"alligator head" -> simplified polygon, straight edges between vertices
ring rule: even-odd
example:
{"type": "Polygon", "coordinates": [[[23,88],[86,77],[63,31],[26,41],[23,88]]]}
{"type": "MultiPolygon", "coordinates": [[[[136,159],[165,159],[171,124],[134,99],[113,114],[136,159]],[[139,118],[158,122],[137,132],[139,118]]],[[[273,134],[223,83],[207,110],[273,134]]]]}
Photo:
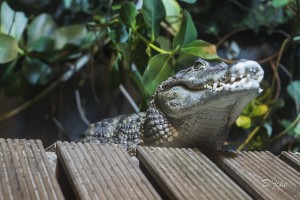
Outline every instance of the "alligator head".
{"type": "Polygon", "coordinates": [[[181,71],[161,84],[154,94],[153,100],[147,112],[150,118],[147,123],[152,125],[146,125],[147,133],[145,133],[145,140],[146,144],[157,146],[188,147],[213,148],[220,148],[226,140],[229,126],[233,124],[247,104],[261,92],[260,83],[263,78],[264,72],[260,65],[256,62],[247,60],[241,60],[229,66],[223,62],[217,63],[209,63],[199,58],[192,67],[181,71]],[[163,124],[169,131],[154,131],[158,129],[153,127],[158,125],[151,119],[157,112],[167,125],[163,124]]]}

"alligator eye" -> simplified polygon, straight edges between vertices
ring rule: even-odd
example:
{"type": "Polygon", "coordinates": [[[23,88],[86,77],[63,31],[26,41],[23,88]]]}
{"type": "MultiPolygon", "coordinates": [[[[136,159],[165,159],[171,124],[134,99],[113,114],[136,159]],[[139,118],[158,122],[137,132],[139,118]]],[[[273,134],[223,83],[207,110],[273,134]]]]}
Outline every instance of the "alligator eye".
{"type": "Polygon", "coordinates": [[[196,60],[193,66],[193,69],[196,70],[202,70],[206,69],[209,65],[209,63],[208,62],[204,60],[199,58],[199,59],[196,60]]]}

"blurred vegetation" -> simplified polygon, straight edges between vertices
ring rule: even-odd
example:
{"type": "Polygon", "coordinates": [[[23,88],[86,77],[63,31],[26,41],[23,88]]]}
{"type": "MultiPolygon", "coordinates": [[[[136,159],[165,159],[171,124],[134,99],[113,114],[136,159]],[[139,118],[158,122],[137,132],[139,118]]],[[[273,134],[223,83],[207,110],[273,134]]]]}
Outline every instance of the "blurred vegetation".
{"type": "Polygon", "coordinates": [[[247,106],[232,129],[227,147],[240,150],[245,149],[257,150],[270,149],[275,151],[284,149],[298,151],[300,147],[300,118],[299,109],[300,101],[299,44],[300,4],[298,0],[258,0],[244,1],[232,0],[228,1],[214,0],[155,0],[133,1],[109,0],[84,0],[80,1],[70,0],[59,1],[41,0],[28,1],[24,0],[7,0],[1,1],[0,24],[0,88],[10,98],[27,97],[23,104],[8,113],[0,114],[0,123],[16,115],[44,98],[61,83],[69,81],[75,74],[80,74],[82,68],[86,67],[91,59],[100,55],[109,55],[111,88],[117,89],[127,76],[144,99],[140,104],[140,110],[145,109],[146,102],[159,84],[183,66],[190,66],[197,56],[207,60],[222,60],[230,64],[241,58],[258,60],[264,68],[266,75],[262,85],[264,92],[247,106]]]}

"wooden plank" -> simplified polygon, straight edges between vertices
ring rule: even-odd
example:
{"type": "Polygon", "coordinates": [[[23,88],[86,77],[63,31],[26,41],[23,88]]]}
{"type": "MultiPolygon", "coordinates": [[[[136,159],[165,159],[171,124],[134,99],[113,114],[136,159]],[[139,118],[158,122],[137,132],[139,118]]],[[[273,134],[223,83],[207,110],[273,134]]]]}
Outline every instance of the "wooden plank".
{"type": "Polygon", "coordinates": [[[281,153],[280,158],[285,162],[291,166],[299,172],[300,172],[300,153],[298,152],[292,153],[294,152],[285,152],[285,151],[281,153]]]}
{"type": "Polygon", "coordinates": [[[137,156],[140,161],[167,195],[171,199],[231,199],[253,199],[236,184],[226,175],[212,162],[203,154],[198,149],[190,149],[147,147],[138,147],[137,156]]]}
{"type": "Polygon", "coordinates": [[[217,162],[221,168],[222,168],[246,190],[257,199],[281,199],[285,200],[290,199],[299,199],[300,195],[300,173],[288,165],[280,159],[274,155],[269,152],[250,152],[221,152],[218,158],[217,162]]]}
{"type": "Polygon", "coordinates": [[[160,197],[140,170],[132,161],[129,155],[125,149],[121,147],[97,144],[70,143],[66,142],[57,142],[57,151],[58,159],[62,166],[73,188],[75,195],[78,199],[160,199],[160,197]]]}
{"type": "Polygon", "coordinates": [[[32,140],[4,139],[0,138],[0,187],[0,199],[52,199],[64,199],[64,198],[57,182],[54,174],[49,165],[48,160],[41,142],[40,140],[32,140]]]}

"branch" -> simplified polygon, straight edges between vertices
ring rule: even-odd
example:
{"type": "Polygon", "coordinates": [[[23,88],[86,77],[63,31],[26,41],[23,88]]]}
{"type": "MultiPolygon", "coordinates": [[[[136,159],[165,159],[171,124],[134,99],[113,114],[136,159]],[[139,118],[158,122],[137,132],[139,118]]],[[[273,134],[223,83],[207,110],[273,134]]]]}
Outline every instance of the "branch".
{"type": "Polygon", "coordinates": [[[290,131],[299,123],[300,123],[300,113],[295,120],[284,130],[277,135],[271,139],[271,143],[272,142],[282,137],[288,133],[290,131]]]}
{"type": "Polygon", "coordinates": [[[223,37],[221,39],[216,45],[216,49],[217,48],[222,44],[223,44],[224,40],[225,41],[231,36],[239,32],[241,32],[246,30],[249,28],[238,28],[240,29],[236,29],[229,33],[223,37]]]}
{"type": "Polygon", "coordinates": [[[138,107],[132,98],[126,90],[122,84],[119,86],[119,88],[130,104],[135,111],[135,112],[139,112],[140,111],[138,107]]]}
{"type": "Polygon", "coordinates": [[[166,51],[156,46],[147,40],[147,39],[137,32],[134,33],[145,43],[145,44],[149,46],[153,49],[160,53],[165,54],[172,54],[172,52],[166,51]]]}
{"type": "Polygon", "coordinates": [[[80,98],[80,94],[78,89],[76,89],[75,92],[75,96],[77,108],[81,118],[84,123],[88,126],[91,124],[87,118],[86,117],[83,110],[80,98]]]}
{"type": "Polygon", "coordinates": [[[241,151],[252,139],[259,130],[260,128],[260,126],[259,126],[255,127],[255,128],[249,135],[245,141],[245,142],[240,145],[237,149],[237,151],[241,151]]]}
{"type": "Polygon", "coordinates": [[[272,107],[271,106],[267,113],[266,112],[263,118],[260,123],[260,125],[256,126],[252,132],[251,132],[247,138],[237,149],[237,151],[241,151],[253,138],[255,135],[260,129],[272,111],[272,107]]]}
{"type": "MultiPolygon", "coordinates": [[[[272,60],[270,63],[270,64],[272,68],[274,71],[274,80],[276,80],[275,82],[277,82],[277,87],[276,91],[275,96],[273,99],[273,101],[276,101],[279,97],[281,90],[281,83],[278,71],[278,66],[277,68],[272,60]]],[[[275,87],[275,83],[274,82],[274,87],[275,87]]],[[[273,87],[272,90],[275,90],[273,87]]]]}
{"type": "Polygon", "coordinates": [[[51,84],[43,91],[32,99],[27,101],[21,105],[14,109],[0,116],[0,122],[1,122],[10,118],[16,115],[30,107],[40,100],[46,96],[57,87],[60,83],[60,82],[69,80],[73,75],[74,73],[78,71],[87,63],[91,56],[92,55],[88,53],[78,59],[76,63],[70,67],[72,69],[70,69],[63,74],[56,80],[51,84]]]}

